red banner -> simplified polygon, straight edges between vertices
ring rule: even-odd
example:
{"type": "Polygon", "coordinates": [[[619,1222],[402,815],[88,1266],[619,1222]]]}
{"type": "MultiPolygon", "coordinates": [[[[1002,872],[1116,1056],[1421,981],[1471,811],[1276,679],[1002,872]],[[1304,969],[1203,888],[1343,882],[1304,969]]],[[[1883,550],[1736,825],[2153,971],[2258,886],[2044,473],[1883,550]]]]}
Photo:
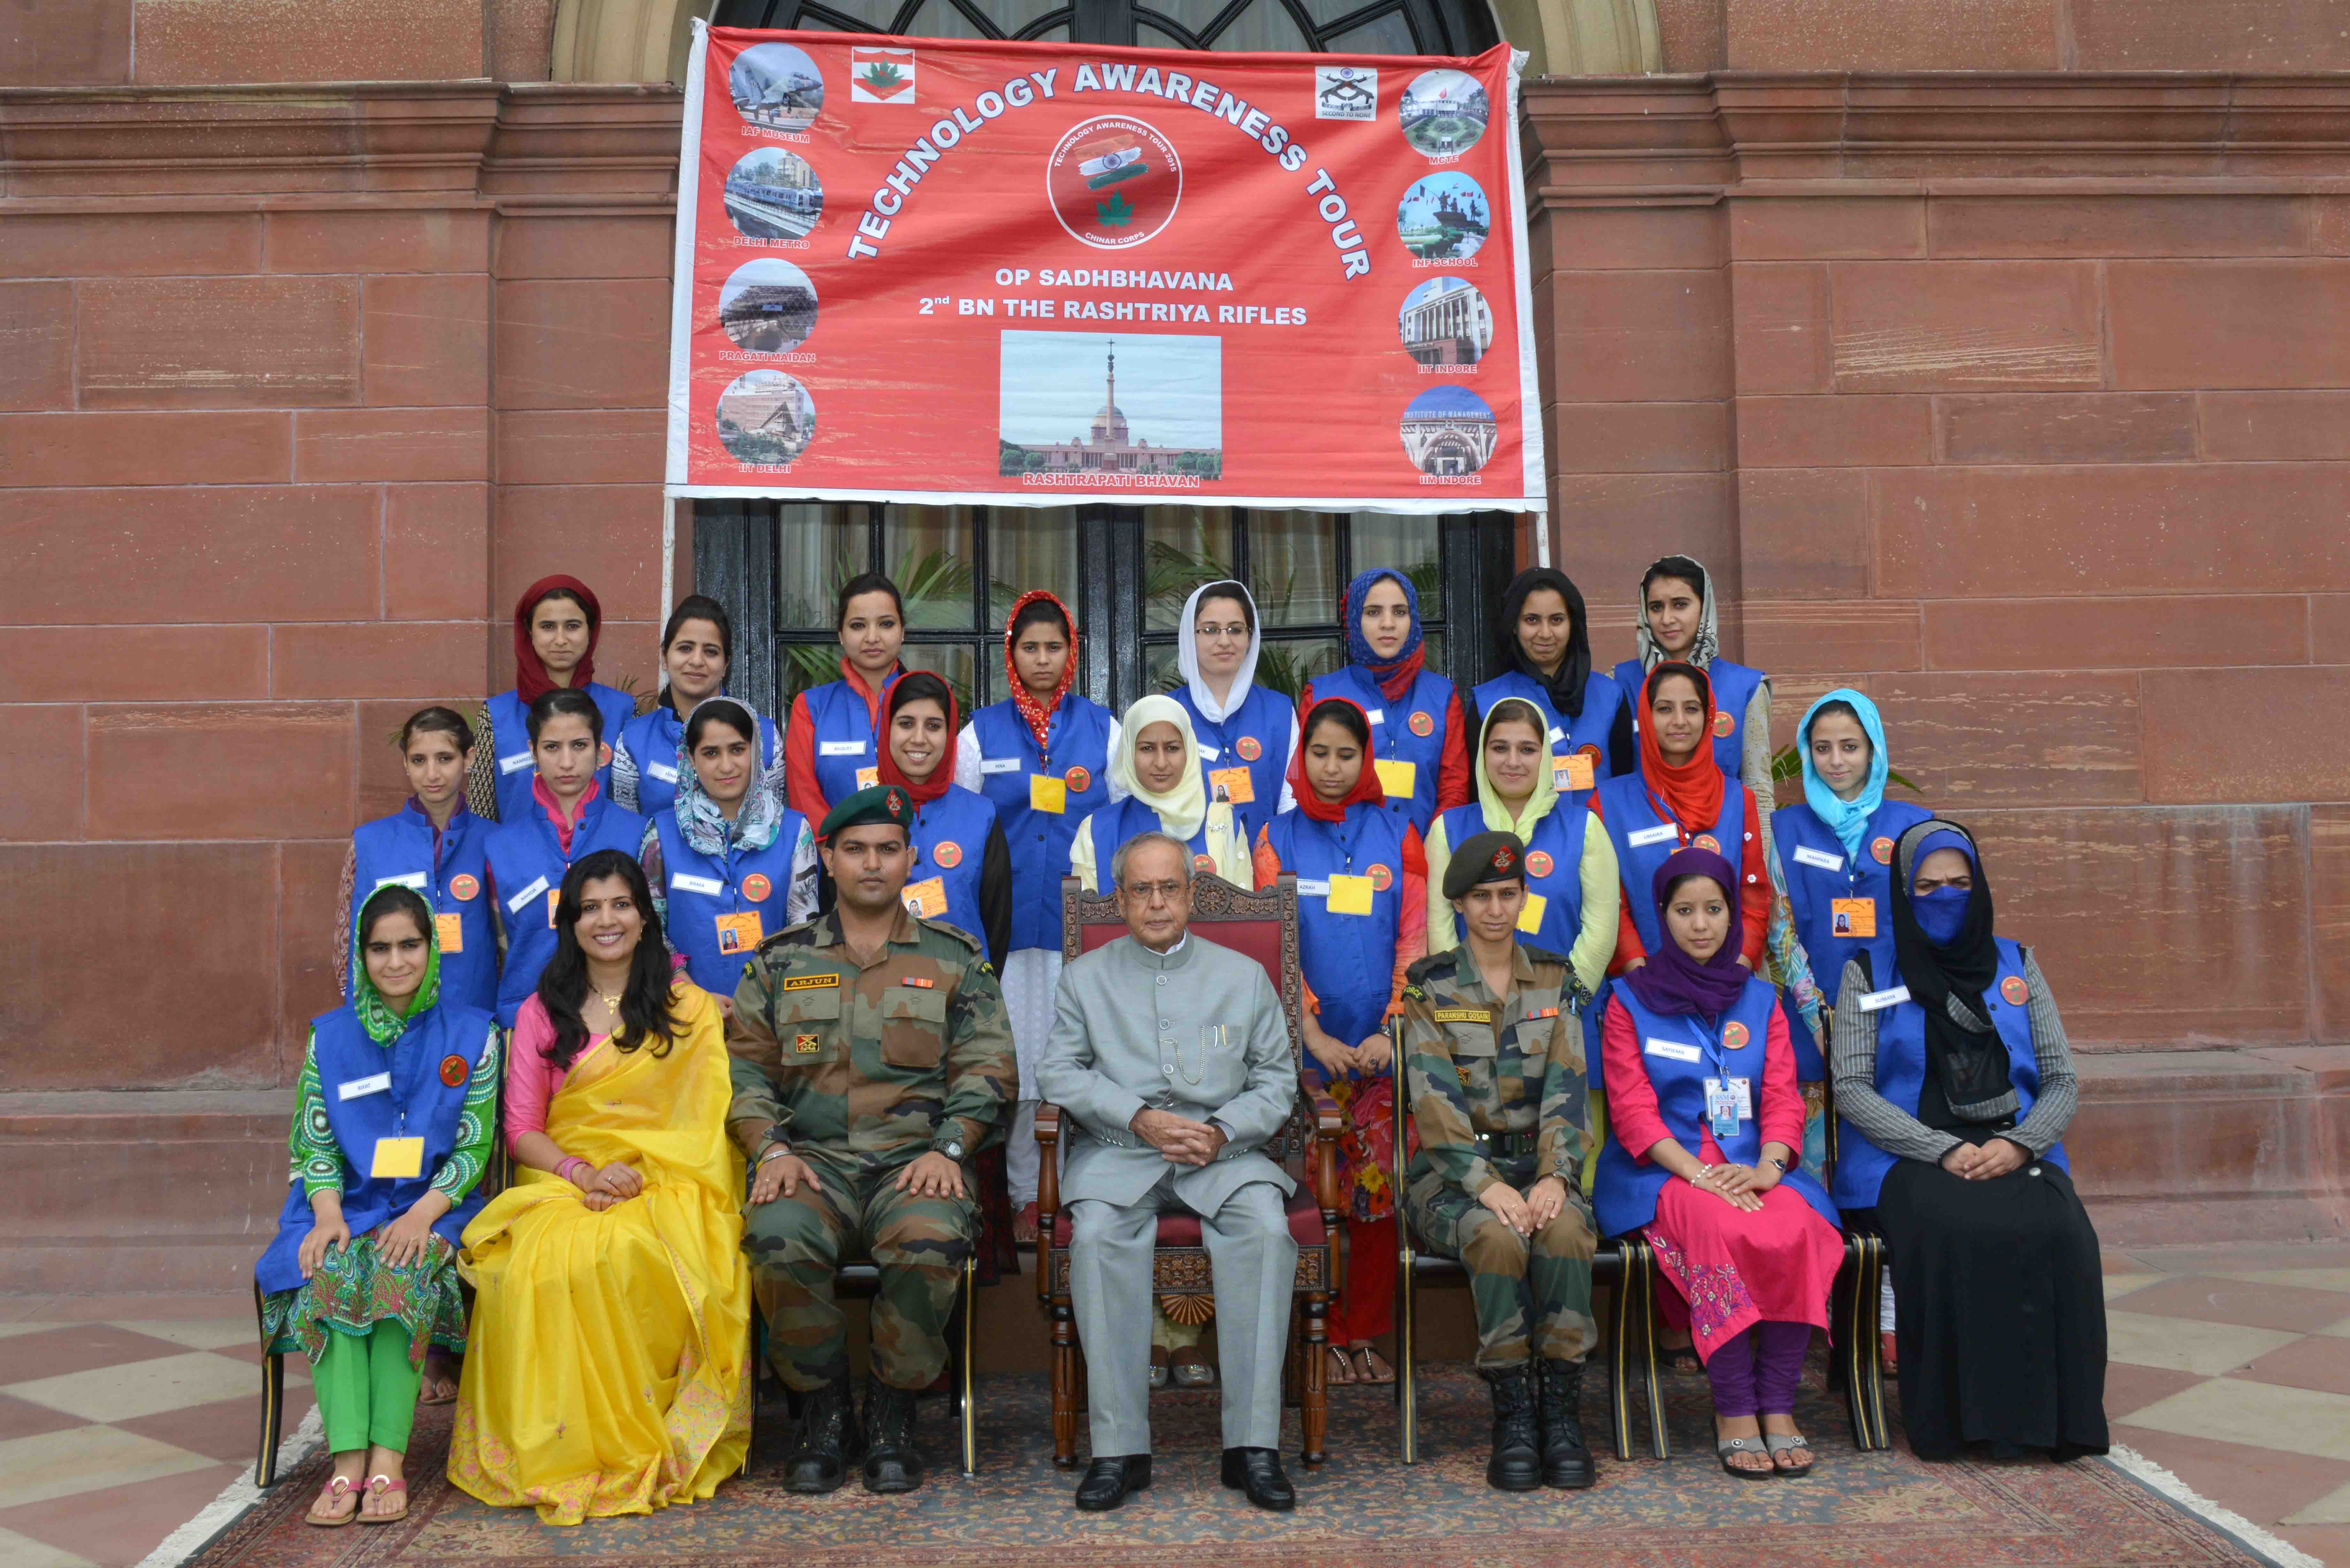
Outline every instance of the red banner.
{"type": "Polygon", "coordinates": [[[1231,53],[703,29],[689,76],[681,184],[668,453],[670,494],[1049,504],[1157,500],[1392,511],[1541,510],[1544,485],[1516,123],[1517,68],[1506,46],[1473,58],[1231,53]]]}

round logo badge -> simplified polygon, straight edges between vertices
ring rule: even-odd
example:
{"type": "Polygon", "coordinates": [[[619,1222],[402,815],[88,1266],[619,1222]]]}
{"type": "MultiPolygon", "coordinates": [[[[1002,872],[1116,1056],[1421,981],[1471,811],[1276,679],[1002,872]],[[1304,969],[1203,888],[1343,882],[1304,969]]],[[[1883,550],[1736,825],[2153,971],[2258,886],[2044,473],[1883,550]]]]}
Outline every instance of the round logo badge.
{"type": "Polygon", "coordinates": [[[1060,223],[1070,235],[1087,246],[1107,250],[1128,249],[1150,241],[1165,229],[1180,205],[1183,182],[1182,163],[1172,142],[1147,121],[1126,115],[1103,115],[1082,120],[1065,133],[1049,156],[1045,171],[1048,199],[1060,223]]]}
{"type": "Polygon", "coordinates": [[[742,891],[744,898],[754,902],[763,902],[769,897],[772,889],[770,879],[764,874],[753,873],[745,877],[742,885],[742,891]]]}
{"type": "Polygon", "coordinates": [[[480,888],[479,881],[471,874],[458,874],[450,881],[449,889],[452,897],[461,901],[471,901],[478,896],[480,888]]]}
{"type": "Polygon", "coordinates": [[[1718,711],[1712,722],[1712,732],[1716,737],[1726,738],[1732,733],[1736,726],[1736,721],[1730,713],[1718,711]]]}
{"type": "Polygon", "coordinates": [[[1424,738],[1431,734],[1434,725],[1432,716],[1425,711],[1415,711],[1409,716],[1409,726],[1414,734],[1424,738]]]}
{"type": "Polygon", "coordinates": [[[1596,767],[1602,756],[1601,749],[1596,744],[1587,743],[1577,749],[1577,754],[1588,759],[1596,767]]]}
{"type": "Polygon", "coordinates": [[[1711,834],[1700,834],[1692,839],[1692,846],[1719,854],[1721,850],[1720,842],[1711,834]]]}
{"type": "Polygon", "coordinates": [[[463,1056],[452,1054],[443,1057],[439,1065],[439,1076],[444,1086],[454,1087],[465,1082],[470,1073],[470,1068],[463,1056]]]}
{"type": "Polygon", "coordinates": [[[1235,750],[1243,761],[1253,763],[1260,759],[1263,753],[1263,747],[1254,736],[1243,736],[1236,743],[1235,750]]]}
{"type": "Polygon", "coordinates": [[[941,868],[951,868],[959,864],[963,855],[959,844],[951,840],[939,841],[933,847],[931,857],[933,864],[941,868]]]}
{"type": "Polygon", "coordinates": [[[1553,857],[1546,852],[1536,850],[1529,853],[1526,859],[1526,870],[1529,876],[1537,879],[1548,877],[1554,868],[1553,857]]]}
{"type": "Polygon", "coordinates": [[[1215,867],[1211,857],[1205,854],[1196,854],[1193,857],[1193,865],[1196,875],[1211,875],[1214,873],[1215,867]]]}
{"type": "Polygon", "coordinates": [[[2027,1001],[2028,990],[2026,983],[2021,976],[2010,975],[2002,981],[2001,993],[2003,999],[2012,1005],[2021,1006],[2027,1001]]]}
{"type": "Polygon", "coordinates": [[[1390,869],[1384,863],[1375,863],[1368,867],[1367,876],[1375,891],[1384,892],[1391,886],[1393,878],[1390,869]]]}
{"type": "Polygon", "coordinates": [[[1724,1048],[1733,1050],[1744,1047],[1751,1036],[1747,1026],[1741,1022],[1731,1021],[1724,1025],[1722,1036],[1724,1048]]]}
{"type": "Polygon", "coordinates": [[[1068,793],[1082,794],[1089,789],[1091,780],[1089,771],[1080,765],[1067,770],[1065,776],[1065,783],[1068,793]]]}
{"type": "Polygon", "coordinates": [[[1873,857],[1879,864],[1891,864],[1896,843],[1890,836],[1878,836],[1872,841],[1870,850],[1873,857]]]}

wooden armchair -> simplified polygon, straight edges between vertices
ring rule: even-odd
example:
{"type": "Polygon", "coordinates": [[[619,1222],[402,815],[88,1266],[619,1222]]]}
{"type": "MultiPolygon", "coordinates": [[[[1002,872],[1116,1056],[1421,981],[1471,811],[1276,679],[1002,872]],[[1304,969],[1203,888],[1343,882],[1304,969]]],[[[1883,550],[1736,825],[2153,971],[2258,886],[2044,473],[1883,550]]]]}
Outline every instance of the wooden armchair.
{"type": "MultiPolygon", "coordinates": [[[[1322,1464],[1327,1421],[1326,1348],[1327,1308],[1336,1280],[1339,1203],[1335,1155],[1344,1114],[1326,1093],[1309,1085],[1300,1071],[1300,1093],[1285,1130],[1264,1149],[1300,1180],[1287,1208],[1290,1231],[1298,1243],[1289,1351],[1284,1367],[1284,1402],[1302,1407],[1303,1460],[1309,1467],[1322,1464]]],[[[1084,1353],[1077,1337],[1069,1288],[1071,1224],[1057,1191],[1061,1109],[1048,1103],[1039,1106],[1035,1131],[1041,1148],[1036,1279],[1052,1323],[1051,1391],[1055,1463],[1066,1469],[1076,1466],[1078,1416],[1086,1405],[1084,1353]]],[[[1263,892],[1242,889],[1211,874],[1196,877],[1190,933],[1258,960],[1271,976],[1285,1013],[1294,1064],[1303,1064],[1302,1006],[1296,890],[1292,876],[1263,892]]],[[[1152,1289],[1171,1317],[1202,1323],[1213,1313],[1213,1286],[1198,1218],[1171,1212],[1159,1220],[1152,1289]]],[[[1126,933],[1111,896],[1087,894],[1076,877],[1063,881],[1063,950],[1068,961],[1126,933]]]]}

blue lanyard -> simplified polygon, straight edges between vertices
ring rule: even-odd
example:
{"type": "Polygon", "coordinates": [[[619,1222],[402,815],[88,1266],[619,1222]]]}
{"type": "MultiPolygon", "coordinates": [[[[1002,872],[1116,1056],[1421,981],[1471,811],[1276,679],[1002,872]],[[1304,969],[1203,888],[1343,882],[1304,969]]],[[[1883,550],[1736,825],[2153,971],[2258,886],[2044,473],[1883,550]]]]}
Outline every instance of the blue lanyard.
{"type": "Polygon", "coordinates": [[[1728,1077],[1725,1051],[1721,1044],[1719,1028],[1711,1028],[1694,1013],[1687,1015],[1690,1027],[1700,1034],[1701,1051],[1714,1078],[1726,1081],[1728,1077]]]}

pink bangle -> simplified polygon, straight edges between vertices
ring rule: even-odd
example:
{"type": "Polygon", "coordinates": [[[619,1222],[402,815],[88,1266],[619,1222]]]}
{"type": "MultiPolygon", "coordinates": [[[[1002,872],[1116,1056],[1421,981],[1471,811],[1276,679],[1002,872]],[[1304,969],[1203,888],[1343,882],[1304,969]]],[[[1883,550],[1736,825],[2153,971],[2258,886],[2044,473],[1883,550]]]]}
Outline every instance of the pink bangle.
{"type": "Polygon", "coordinates": [[[572,1167],[588,1167],[592,1177],[594,1168],[583,1157],[567,1157],[558,1164],[556,1174],[577,1187],[584,1189],[587,1184],[572,1175],[572,1167]]]}

